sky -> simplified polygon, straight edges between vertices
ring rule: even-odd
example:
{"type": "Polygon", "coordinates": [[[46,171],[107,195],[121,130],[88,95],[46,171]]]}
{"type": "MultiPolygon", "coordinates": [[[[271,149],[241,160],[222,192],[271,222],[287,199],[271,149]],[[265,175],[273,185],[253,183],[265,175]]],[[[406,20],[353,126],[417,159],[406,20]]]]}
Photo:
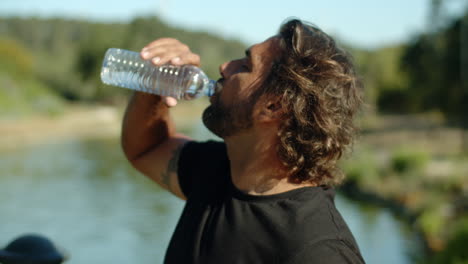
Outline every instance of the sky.
{"type": "MultiPolygon", "coordinates": [[[[296,17],[313,23],[345,43],[364,48],[373,48],[385,45],[399,43],[408,40],[433,26],[434,21],[429,15],[430,0],[294,0],[238,0],[234,1],[208,0],[67,0],[0,0],[0,16],[34,16],[45,17],[56,16],[70,18],[77,18],[96,21],[108,21],[127,22],[136,16],[151,15],[157,15],[170,24],[192,30],[213,32],[227,38],[238,39],[250,45],[261,41],[276,33],[280,24],[288,17],[296,17]]],[[[468,0],[447,0],[444,9],[448,16],[459,16],[464,10],[468,9],[468,0]]]]}

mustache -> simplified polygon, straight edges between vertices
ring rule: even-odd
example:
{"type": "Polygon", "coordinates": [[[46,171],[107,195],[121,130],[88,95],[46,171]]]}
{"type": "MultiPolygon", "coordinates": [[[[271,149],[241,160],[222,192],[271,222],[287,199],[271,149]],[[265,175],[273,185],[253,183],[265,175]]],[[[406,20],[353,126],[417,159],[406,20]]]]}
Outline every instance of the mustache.
{"type": "Polygon", "coordinates": [[[216,82],[215,94],[220,92],[221,91],[223,86],[223,82],[225,81],[225,78],[219,78],[216,82]]]}

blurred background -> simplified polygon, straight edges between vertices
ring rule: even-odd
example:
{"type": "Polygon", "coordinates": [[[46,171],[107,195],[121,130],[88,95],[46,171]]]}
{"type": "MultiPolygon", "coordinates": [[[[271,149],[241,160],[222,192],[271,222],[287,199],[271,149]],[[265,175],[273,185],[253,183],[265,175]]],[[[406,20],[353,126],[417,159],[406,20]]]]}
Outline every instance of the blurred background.
{"type": "MultiPolygon", "coordinates": [[[[106,48],[115,47],[138,51],[149,42],[160,37],[175,37],[188,44],[202,59],[202,68],[214,79],[218,78],[218,64],[243,56],[245,48],[276,33],[281,22],[291,15],[312,22],[336,38],[354,57],[365,86],[367,104],[358,121],[362,130],[353,152],[340,164],[349,178],[338,190],[337,205],[353,231],[367,263],[468,263],[468,56],[468,0],[322,1],[239,1],[225,3],[218,1],[147,0],[115,1],[2,0],[0,4],[0,208],[0,248],[22,233],[39,233],[47,236],[70,253],[69,263],[161,263],[171,235],[184,204],[134,171],[126,162],[119,145],[120,123],[130,91],[101,84],[99,74],[106,48]]],[[[179,129],[199,140],[216,138],[201,125],[200,116],[209,101],[201,99],[180,103],[172,112],[179,129]]]]}

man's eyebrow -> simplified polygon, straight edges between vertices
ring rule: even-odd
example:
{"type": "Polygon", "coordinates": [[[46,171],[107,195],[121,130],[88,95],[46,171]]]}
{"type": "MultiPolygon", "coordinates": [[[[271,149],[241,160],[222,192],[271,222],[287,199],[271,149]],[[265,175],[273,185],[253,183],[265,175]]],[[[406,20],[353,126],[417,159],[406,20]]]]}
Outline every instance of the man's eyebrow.
{"type": "Polygon", "coordinates": [[[246,49],[245,52],[245,56],[250,59],[251,57],[251,52],[250,48],[248,49],[246,49]]]}

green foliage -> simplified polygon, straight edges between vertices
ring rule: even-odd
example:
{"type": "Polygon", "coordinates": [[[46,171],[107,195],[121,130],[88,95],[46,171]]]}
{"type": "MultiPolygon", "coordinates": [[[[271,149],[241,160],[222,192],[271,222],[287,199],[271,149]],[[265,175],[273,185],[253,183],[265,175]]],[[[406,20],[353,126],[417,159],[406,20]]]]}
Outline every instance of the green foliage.
{"type": "Polygon", "coordinates": [[[2,116],[5,117],[13,118],[35,112],[50,114],[56,114],[60,112],[62,108],[62,103],[60,98],[56,96],[41,82],[33,75],[33,66],[34,56],[20,43],[14,40],[3,38],[0,41],[0,105],[2,109],[2,116]]]}
{"type": "Polygon", "coordinates": [[[246,45],[238,41],[226,40],[204,32],[191,32],[167,25],[156,17],[140,17],[127,24],[96,23],[74,20],[26,18],[0,18],[0,34],[9,41],[0,41],[0,54],[8,55],[8,59],[2,58],[6,63],[0,62],[0,72],[6,72],[10,75],[16,75],[27,76],[40,82],[62,98],[72,101],[101,102],[109,102],[118,101],[129,93],[127,90],[103,85],[100,80],[100,70],[105,51],[111,47],[115,47],[138,51],[145,45],[154,40],[161,37],[174,37],[189,45],[194,52],[199,53],[202,59],[202,67],[211,78],[217,79],[219,75],[218,70],[218,65],[226,61],[242,55],[246,45]],[[14,49],[26,51],[24,54],[14,49]]]}
{"type": "Polygon", "coordinates": [[[17,79],[0,72],[0,105],[2,108],[1,116],[5,118],[15,118],[27,115],[33,113],[43,113],[51,115],[59,114],[62,110],[63,106],[62,100],[57,96],[50,92],[50,90],[37,80],[29,78],[23,79],[19,78],[17,79]]]}
{"type": "Polygon", "coordinates": [[[426,208],[418,218],[418,223],[421,228],[423,232],[426,236],[430,236],[435,237],[439,236],[442,231],[442,229],[444,226],[445,220],[443,214],[441,214],[441,206],[434,205],[429,208],[426,208]]]}
{"type": "Polygon", "coordinates": [[[22,76],[31,74],[32,67],[32,63],[31,54],[28,53],[22,44],[12,39],[4,38],[0,38],[0,71],[5,72],[9,74],[22,76]]]}
{"type": "Polygon", "coordinates": [[[398,112],[405,111],[405,105],[400,101],[400,97],[396,98],[393,94],[405,92],[408,88],[408,78],[405,73],[401,69],[399,62],[405,46],[401,45],[396,45],[379,48],[375,50],[351,50],[355,58],[356,64],[365,88],[366,102],[372,106],[378,106],[379,112],[398,112]],[[391,94],[393,96],[387,96],[391,94]]]}
{"type": "Polygon", "coordinates": [[[353,152],[352,158],[342,161],[340,165],[345,173],[347,179],[358,183],[359,184],[370,184],[379,180],[380,175],[378,165],[372,152],[367,149],[360,149],[353,152]]]}
{"type": "Polygon", "coordinates": [[[437,264],[468,264],[468,252],[467,248],[468,242],[468,216],[464,217],[459,219],[455,224],[451,237],[443,251],[439,252],[429,260],[424,263],[437,264]]]}
{"type": "Polygon", "coordinates": [[[415,112],[417,111],[440,110],[448,117],[452,119],[461,119],[467,122],[466,112],[468,112],[468,91],[467,82],[463,83],[462,76],[468,74],[462,67],[462,50],[467,48],[462,46],[462,39],[468,39],[468,31],[462,26],[463,20],[468,20],[468,12],[464,17],[456,19],[453,23],[439,31],[428,34],[421,35],[408,45],[403,55],[401,62],[401,66],[408,72],[410,89],[407,94],[408,99],[411,103],[411,110],[415,112]]]}
{"type": "Polygon", "coordinates": [[[404,175],[410,172],[414,172],[418,171],[423,168],[428,163],[430,156],[426,153],[428,152],[410,150],[406,149],[396,150],[391,159],[391,166],[393,170],[401,175],[404,175]]]}
{"type": "Polygon", "coordinates": [[[428,111],[441,111],[448,118],[468,123],[468,115],[464,114],[468,112],[468,83],[461,78],[468,75],[466,64],[468,60],[466,56],[468,52],[468,43],[461,43],[468,40],[468,12],[464,17],[456,18],[453,22],[430,33],[423,33],[414,37],[412,41],[399,45],[394,45],[371,50],[362,50],[356,49],[352,50],[359,72],[362,77],[365,88],[367,103],[381,113],[416,113],[428,111]]]}

